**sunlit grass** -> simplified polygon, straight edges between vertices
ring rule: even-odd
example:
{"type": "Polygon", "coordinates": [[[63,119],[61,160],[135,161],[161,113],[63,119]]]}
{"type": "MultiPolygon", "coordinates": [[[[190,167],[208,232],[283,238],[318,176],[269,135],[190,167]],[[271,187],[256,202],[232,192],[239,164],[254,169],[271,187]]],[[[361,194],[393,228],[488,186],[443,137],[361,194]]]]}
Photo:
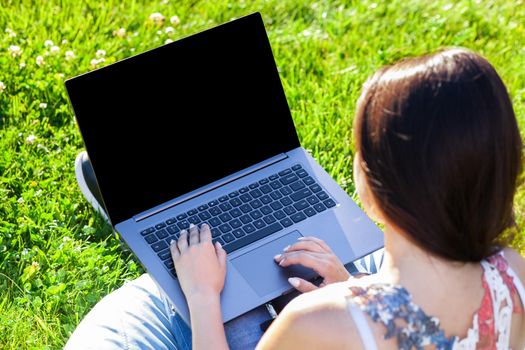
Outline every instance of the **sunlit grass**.
{"type": "MultiPolygon", "coordinates": [[[[74,180],[73,162],[82,145],[64,89],[64,79],[90,70],[255,11],[262,13],[302,145],[308,149],[349,194],[355,197],[351,171],[352,153],[351,127],[353,111],[362,83],[375,69],[404,57],[430,52],[446,46],[465,46],[483,54],[494,64],[510,90],[523,135],[525,124],[525,7],[522,1],[416,1],[412,0],[374,1],[320,1],[311,3],[294,0],[240,1],[97,1],[0,1],[0,94],[0,291],[0,349],[36,348],[60,348],[83,316],[100,298],[126,281],[143,273],[129,255],[119,250],[119,242],[104,223],[83,200],[74,180]]],[[[518,221],[521,228],[514,246],[524,248],[525,189],[521,189],[516,200],[518,221]]]]}

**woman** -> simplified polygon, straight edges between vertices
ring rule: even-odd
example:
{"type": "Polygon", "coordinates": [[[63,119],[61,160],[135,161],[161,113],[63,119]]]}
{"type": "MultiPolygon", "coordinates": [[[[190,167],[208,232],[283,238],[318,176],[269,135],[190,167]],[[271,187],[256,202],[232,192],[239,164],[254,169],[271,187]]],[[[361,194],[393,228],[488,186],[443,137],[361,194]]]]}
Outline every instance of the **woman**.
{"type": "MultiPolygon", "coordinates": [[[[367,213],[385,226],[385,258],[379,274],[348,280],[341,265],[324,242],[310,236],[297,242],[274,259],[281,266],[302,264],[315,269],[324,279],[324,287],[319,289],[303,280],[291,278],[290,283],[301,291],[316,289],[293,300],[280,314],[258,344],[258,348],[299,349],[351,348],[356,349],[421,349],[425,347],[439,349],[523,349],[525,345],[524,287],[520,281],[525,281],[525,261],[517,252],[505,247],[504,232],[514,226],[513,201],[522,162],[522,145],[516,120],[506,88],[494,69],[483,57],[463,49],[451,49],[427,56],[407,60],[379,70],[366,84],[357,105],[354,129],[356,152],[354,160],[354,176],[359,195],[367,213]]],[[[171,250],[181,285],[190,307],[194,349],[218,349],[227,348],[220,312],[220,293],[224,284],[226,253],[219,245],[213,246],[208,226],[204,225],[183,233],[177,242],[172,242],[171,250]]]]}

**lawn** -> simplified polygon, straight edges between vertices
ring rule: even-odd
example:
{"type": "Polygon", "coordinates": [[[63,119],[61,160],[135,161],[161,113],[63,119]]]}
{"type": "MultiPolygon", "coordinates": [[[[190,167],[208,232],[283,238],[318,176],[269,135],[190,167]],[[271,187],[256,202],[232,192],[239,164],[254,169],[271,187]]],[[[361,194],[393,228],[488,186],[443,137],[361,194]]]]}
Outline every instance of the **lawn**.
{"type": "MultiPolygon", "coordinates": [[[[523,135],[525,130],[525,4],[521,1],[419,1],[407,0],[377,1],[321,1],[308,3],[296,0],[236,1],[145,1],[1,0],[0,12],[0,179],[0,349],[60,349],[79,321],[99,299],[123,283],[140,275],[144,271],[120,246],[111,229],[84,201],[76,185],[73,167],[75,156],[83,147],[67,98],[63,82],[67,78],[133,55],[254,11],[260,11],[264,18],[295,123],[302,143],[340,184],[355,198],[351,167],[352,157],[351,125],[355,102],[365,79],[379,67],[404,57],[427,53],[443,47],[463,46],[481,53],[493,63],[509,88],[523,135]],[[161,13],[162,17],[149,18],[152,13],[161,13]]],[[[525,243],[525,187],[516,198],[517,217],[521,227],[513,246],[523,251],[525,243]]]]}

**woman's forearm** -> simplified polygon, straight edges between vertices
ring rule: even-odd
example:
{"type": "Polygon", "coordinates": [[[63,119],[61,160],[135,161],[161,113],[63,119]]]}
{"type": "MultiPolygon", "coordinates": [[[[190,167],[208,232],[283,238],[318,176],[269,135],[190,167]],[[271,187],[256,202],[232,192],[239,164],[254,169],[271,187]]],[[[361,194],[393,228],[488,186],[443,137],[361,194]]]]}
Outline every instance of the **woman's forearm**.
{"type": "Polygon", "coordinates": [[[221,313],[220,300],[220,295],[204,296],[193,295],[188,302],[190,311],[192,335],[192,347],[197,350],[220,349],[228,349],[221,313]]]}

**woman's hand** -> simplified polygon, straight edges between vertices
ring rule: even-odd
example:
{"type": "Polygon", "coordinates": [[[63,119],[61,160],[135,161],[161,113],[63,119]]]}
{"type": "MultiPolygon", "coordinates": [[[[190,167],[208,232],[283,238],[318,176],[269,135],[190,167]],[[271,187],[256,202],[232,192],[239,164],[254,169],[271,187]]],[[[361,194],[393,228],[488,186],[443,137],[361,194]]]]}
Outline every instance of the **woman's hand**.
{"type": "Polygon", "coordinates": [[[189,231],[183,230],[178,241],[172,241],[170,247],[171,252],[179,282],[189,304],[196,298],[201,298],[218,297],[224,286],[226,271],[226,253],[218,242],[213,246],[210,228],[207,224],[202,224],[200,229],[194,225],[190,225],[189,231]]]}
{"type": "MultiPolygon", "coordinates": [[[[349,273],[341,262],[324,241],[315,237],[300,237],[296,243],[285,248],[284,253],[275,256],[275,260],[280,266],[285,267],[297,264],[310,268],[317,272],[323,278],[323,282],[319,285],[322,287],[328,284],[345,281],[351,277],[349,273]]],[[[293,277],[288,279],[292,286],[301,292],[308,292],[319,287],[303,279],[297,277],[293,277]]]]}

